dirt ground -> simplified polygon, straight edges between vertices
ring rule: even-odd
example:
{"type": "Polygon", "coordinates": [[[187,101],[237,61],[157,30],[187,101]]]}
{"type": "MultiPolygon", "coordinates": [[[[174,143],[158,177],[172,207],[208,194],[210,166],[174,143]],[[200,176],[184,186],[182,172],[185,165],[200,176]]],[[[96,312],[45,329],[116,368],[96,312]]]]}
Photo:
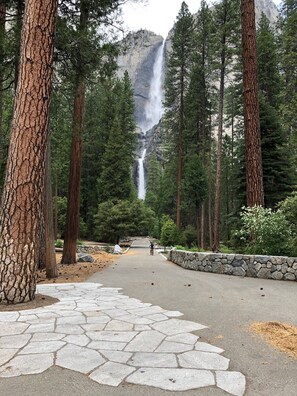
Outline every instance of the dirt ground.
{"type": "Polygon", "coordinates": [[[260,323],[256,322],[251,325],[250,330],[260,336],[272,345],[272,346],[280,351],[287,353],[291,357],[297,359],[297,327],[287,324],[278,322],[274,322],[260,323]]]}
{"type": "MultiPolygon", "coordinates": [[[[40,284],[67,283],[82,282],[94,273],[99,271],[108,266],[115,260],[118,259],[116,255],[111,254],[104,252],[99,252],[90,255],[95,259],[94,263],[86,263],[80,262],[68,265],[62,265],[61,262],[62,253],[57,253],[56,256],[59,278],[51,279],[47,279],[46,276],[45,270],[37,270],[37,283],[40,284]]],[[[15,305],[0,305],[0,312],[11,311],[18,311],[30,309],[34,309],[39,307],[51,305],[60,300],[41,294],[36,294],[34,300],[32,301],[15,305]]]]}
{"type": "Polygon", "coordinates": [[[64,265],[60,264],[62,255],[62,253],[57,253],[56,257],[58,268],[59,277],[51,280],[46,278],[45,270],[38,270],[37,275],[38,276],[37,283],[41,284],[56,283],[64,283],[83,282],[94,273],[97,272],[110,265],[118,256],[104,252],[99,252],[90,255],[95,259],[95,263],[87,263],[79,262],[75,264],[64,265]]]}

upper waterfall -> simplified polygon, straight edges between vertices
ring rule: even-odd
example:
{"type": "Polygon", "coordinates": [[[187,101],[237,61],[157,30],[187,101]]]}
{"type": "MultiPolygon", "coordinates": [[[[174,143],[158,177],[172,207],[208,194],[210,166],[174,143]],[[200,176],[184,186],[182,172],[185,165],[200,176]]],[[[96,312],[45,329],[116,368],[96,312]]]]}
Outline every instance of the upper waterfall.
{"type": "Polygon", "coordinates": [[[145,119],[140,126],[144,133],[150,129],[159,122],[163,114],[163,73],[164,49],[165,41],[164,39],[157,52],[154,64],[153,69],[152,79],[150,85],[148,100],[145,107],[145,119]]]}

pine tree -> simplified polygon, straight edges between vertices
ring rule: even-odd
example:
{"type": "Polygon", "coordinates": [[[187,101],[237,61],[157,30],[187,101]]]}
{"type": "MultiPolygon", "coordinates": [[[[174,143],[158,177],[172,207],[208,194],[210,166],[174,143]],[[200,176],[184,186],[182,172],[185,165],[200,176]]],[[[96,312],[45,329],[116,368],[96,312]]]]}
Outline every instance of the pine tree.
{"type": "Polygon", "coordinates": [[[198,247],[200,245],[199,230],[199,210],[202,204],[207,196],[208,188],[206,173],[206,171],[202,164],[201,159],[198,154],[192,154],[187,160],[184,169],[185,169],[184,186],[185,196],[184,203],[187,209],[187,214],[190,215],[191,219],[195,219],[194,224],[196,231],[197,238],[196,239],[198,247]]]}
{"type": "Polygon", "coordinates": [[[281,17],[280,26],[281,30],[280,39],[280,53],[282,73],[282,80],[281,82],[282,90],[281,94],[282,98],[281,110],[283,123],[287,134],[296,137],[297,127],[296,113],[297,103],[297,28],[296,30],[297,22],[297,4],[296,0],[283,0],[281,10],[281,17]]]}
{"type": "Polygon", "coordinates": [[[128,163],[127,156],[119,116],[116,116],[113,127],[110,132],[109,138],[103,158],[102,165],[102,171],[99,180],[99,201],[102,202],[110,200],[116,201],[119,200],[126,200],[130,198],[132,191],[131,168],[131,159],[128,163]]]}
{"type": "Polygon", "coordinates": [[[289,164],[290,155],[284,153],[287,146],[287,140],[281,126],[279,112],[280,76],[277,60],[277,48],[276,39],[273,31],[266,16],[263,14],[260,21],[257,36],[258,66],[258,71],[260,95],[260,123],[264,189],[266,206],[273,207],[287,195],[292,189],[292,170],[289,164]]]}
{"type": "MultiPolygon", "coordinates": [[[[193,57],[193,64],[191,70],[189,89],[186,98],[186,115],[185,151],[188,155],[198,153],[205,167],[209,166],[207,159],[209,156],[211,133],[210,117],[211,111],[210,95],[211,83],[210,79],[211,73],[213,20],[211,11],[208,8],[205,1],[202,1],[195,25],[195,36],[194,34],[195,49],[193,57]]],[[[201,208],[201,247],[204,248],[205,242],[205,202],[200,202],[201,208]]],[[[198,225],[196,220],[196,226],[198,225]]]]}
{"type": "Polygon", "coordinates": [[[189,80],[189,76],[191,65],[191,58],[193,46],[193,19],[185,2],[183,2],[174,27],[174,31],[172,39],[172,51],[169,58],[165,84],[165,103],[166,109],[165,114],[167,127],[167,131],[171,133],[174,141],[175,153],[178,158],[177,181],[177,197],[176,222],[177,228],[181,227],[182,190],[182,177],[185,124],[185,96],[188,88],[189,80]]]}
{"type": "Polygon", "coordinates": [[[160,200],[162,199],[161,194],[161,183],[162,177],[161,166],[157,159],[155,152],[151,157],[149,163],[148,168],[147,179],[146,194],[145,201],[146,205],[150,207],[156,213],[159,218],[162,214],[160,211],[160,200]]]}
{"type": "Polygon", "coordinates": [[[219,234],[220,212],[221,188],[222,166],[222,152],[224,119],[225,89],[225,82],[232,60],[234,54],[238,38],[238,25],[239,6],[238,1],[230,0],[224,0],[216,6],[215,13],[214,22],[217,27],[218,33],[217,62],[217,69],[219,73],[218,125],[217,144],[217,160],[216,183],[215,209],[214,230],[214,247],[217,252],[219,250],[220,240],[219,234]]]}
{"type": "Polygon", "coordinates": [[[111,77],[97,83],[87,94],[86,103],[85,129],[83,145],[82,177],[81,182],[81,216],[87,225],[88,237],[92,238],[94,230],[94,216],[97,211],[99,199],[98,183],[98,175],[102,173],[103,157],[107,145],[110,132],[116,115],[119,98],[121,94],[121,86],[120,82],[111,77]]]}

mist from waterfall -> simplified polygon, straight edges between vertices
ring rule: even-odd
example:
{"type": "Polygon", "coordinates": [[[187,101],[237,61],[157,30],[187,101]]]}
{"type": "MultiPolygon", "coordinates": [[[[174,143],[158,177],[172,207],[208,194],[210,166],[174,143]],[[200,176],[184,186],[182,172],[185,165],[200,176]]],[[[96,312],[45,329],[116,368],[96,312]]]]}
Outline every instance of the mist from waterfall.
{"type": "MultiPolygon", "coordinates": [[[[144,134],[154,126],[159,123],[164,111],[163,106],[163,69],[164,49],[165,41],[164,39],[157,52],[153,69],[152,78],[150,86],[148,101],[145,108],[145,120],[140,126],[144,134]]],[[[146,191],[145,182],[144,161],[146,153],[146,149],[144,147],[141,158],[138,161],[138,198],[144,200],[146,191]]]]}

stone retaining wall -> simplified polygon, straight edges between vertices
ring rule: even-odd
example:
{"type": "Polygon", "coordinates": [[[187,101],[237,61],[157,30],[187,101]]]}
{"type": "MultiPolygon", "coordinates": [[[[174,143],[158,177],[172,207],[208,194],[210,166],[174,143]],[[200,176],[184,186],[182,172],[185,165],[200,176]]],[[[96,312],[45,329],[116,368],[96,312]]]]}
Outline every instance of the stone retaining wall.
{"type": "Polygon", "coordinates": [[[189,252],[177,250],[171,250],[168,256],[168,260],[186,269],[230,275],[254,277],[281,280],[288,280],[297,281],[297,257],[265,256],[260,256],[233,254],[189,252]]]}
{"type": "Polygon", "coordinates": [[[77,252],[80,253],[86,253],[90,254],[103,251],[110,253],[112,253],[114,249],[114,246],[110,246],[94,245],[80,245],[78,246],[77,247],[77,252]]]}

